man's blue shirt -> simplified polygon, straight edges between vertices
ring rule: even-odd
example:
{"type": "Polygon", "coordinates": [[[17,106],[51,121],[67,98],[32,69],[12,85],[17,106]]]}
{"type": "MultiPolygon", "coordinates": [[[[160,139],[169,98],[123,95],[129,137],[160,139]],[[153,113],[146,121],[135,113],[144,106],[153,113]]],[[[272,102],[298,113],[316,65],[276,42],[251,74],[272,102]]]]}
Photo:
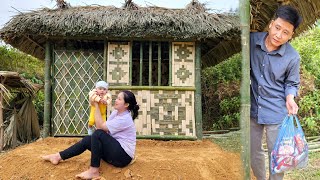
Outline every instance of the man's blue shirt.
{"type": "Polygon", "coordinates": [[[288,43],[283,44],[280,48],[269,53],[264,43],[268,32],[256,32],[250,34],[250,77],[251,83],[250,87],[251,99],[251,110],[250,117],[257,119],[259,124],[280,124],[288,113],[286,106],[286,95],[291,94],[297,96],[300,80],[299,70],[300,64],[300,56],[292,46],[288,43]]]}

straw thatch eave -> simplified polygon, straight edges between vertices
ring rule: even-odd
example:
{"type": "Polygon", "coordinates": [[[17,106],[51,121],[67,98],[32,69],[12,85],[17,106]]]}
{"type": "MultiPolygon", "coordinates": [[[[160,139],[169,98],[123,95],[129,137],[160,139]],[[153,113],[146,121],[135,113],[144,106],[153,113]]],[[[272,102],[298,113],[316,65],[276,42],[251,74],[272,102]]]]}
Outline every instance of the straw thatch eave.
{"type": "MultiPolygon", "coordinates": [[[[40,59],[44,59],[44,52],[45,43],[51,38],[76,38],[117,39],[115,38],[128,39],[136,38],[145,39],[170,39],[174,41],[192,40],[204,42],[209,41],[216,42],[218,39],[231,38],[239,35],[239,21],[236,15],[207,13],[203,9],[199,10],[188,7],[185,9],[170,9],[159,7],[140,7],[137,9],[130,9],[118,8],[111,6],[85,6],[83,7],[74,7],[66,9],[44,9],[18,15],[11,19],[0,32],[0,36],[5,42],[22,51],[32,55],[40,59]],[[236,33],[225,33],[231,31],[236,33]],[[228,37],[222,37],[223,34],[228,37]]],[[[212,47],[205,47],[205,49],[211,49],[215,46],[211,43],[212,47]]]]}
{"type": "Polygon", "coordinates": [[[35,92],[36,92],[43,87],[41,86],[43,85],[35,84],[24,78],[17,72],[5,71],[0,71],[0,83],[7,89],[11,89],[9,90],[15,89],[26,93],[30,96],[34,96],[35,92]]]}

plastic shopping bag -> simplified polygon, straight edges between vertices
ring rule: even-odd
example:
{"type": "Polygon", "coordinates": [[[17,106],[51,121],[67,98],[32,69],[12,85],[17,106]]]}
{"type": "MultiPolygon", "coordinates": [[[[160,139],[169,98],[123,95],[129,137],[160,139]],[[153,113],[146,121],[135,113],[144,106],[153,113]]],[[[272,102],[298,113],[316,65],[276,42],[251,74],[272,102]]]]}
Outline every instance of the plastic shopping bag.
{"type": "Polygon", "coordinates": [[[272,174],[279,173],[290,170],[303,168],[307,166],[308,160],[308,146],[301,126],[297,117],[292,115],[286,117],[283,122],[280,129],[277,139],[272,152],[271,153],[271,158],[270,165],[272,174]],[[296,122],[296,127],[294,122],[296,122]]]}

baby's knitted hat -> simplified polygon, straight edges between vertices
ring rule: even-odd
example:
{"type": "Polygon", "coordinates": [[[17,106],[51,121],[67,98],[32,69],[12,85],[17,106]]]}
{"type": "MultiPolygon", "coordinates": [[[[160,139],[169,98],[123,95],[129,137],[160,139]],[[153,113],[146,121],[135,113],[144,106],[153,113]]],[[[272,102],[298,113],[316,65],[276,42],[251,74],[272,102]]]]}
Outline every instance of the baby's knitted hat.
{"type": "Polygon", "coordinates": [[[108,89],[108,83],[104,81],[98,81],[96,84],[96,88],[101,87],[108,89]]]}

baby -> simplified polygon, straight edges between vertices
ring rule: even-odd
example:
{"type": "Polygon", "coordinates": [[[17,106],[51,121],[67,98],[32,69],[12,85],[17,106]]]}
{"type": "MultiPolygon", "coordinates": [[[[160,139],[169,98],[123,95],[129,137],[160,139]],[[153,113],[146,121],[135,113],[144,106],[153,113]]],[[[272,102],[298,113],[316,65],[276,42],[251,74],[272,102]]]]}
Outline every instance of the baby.
{"type": "Polygon", "coordinates": [[[94,129],[93,126],[95,123],[95,119],[94,115],[95,111],[95,107],[93,106],[91,102],[98,102],[101,114],[103,120],[106,121],[106,117],[107,105],[111,103],[112,99],[111,95],[112,94],[108,93],[108,83],[107,83],[104,81],[98,81],[95,86],[95,87],[96,88],[89,92],[89,100],[91,105],[90,110],[90,114],[88,126],[88,134],[91,135],[92,135],[94,129]]]}

